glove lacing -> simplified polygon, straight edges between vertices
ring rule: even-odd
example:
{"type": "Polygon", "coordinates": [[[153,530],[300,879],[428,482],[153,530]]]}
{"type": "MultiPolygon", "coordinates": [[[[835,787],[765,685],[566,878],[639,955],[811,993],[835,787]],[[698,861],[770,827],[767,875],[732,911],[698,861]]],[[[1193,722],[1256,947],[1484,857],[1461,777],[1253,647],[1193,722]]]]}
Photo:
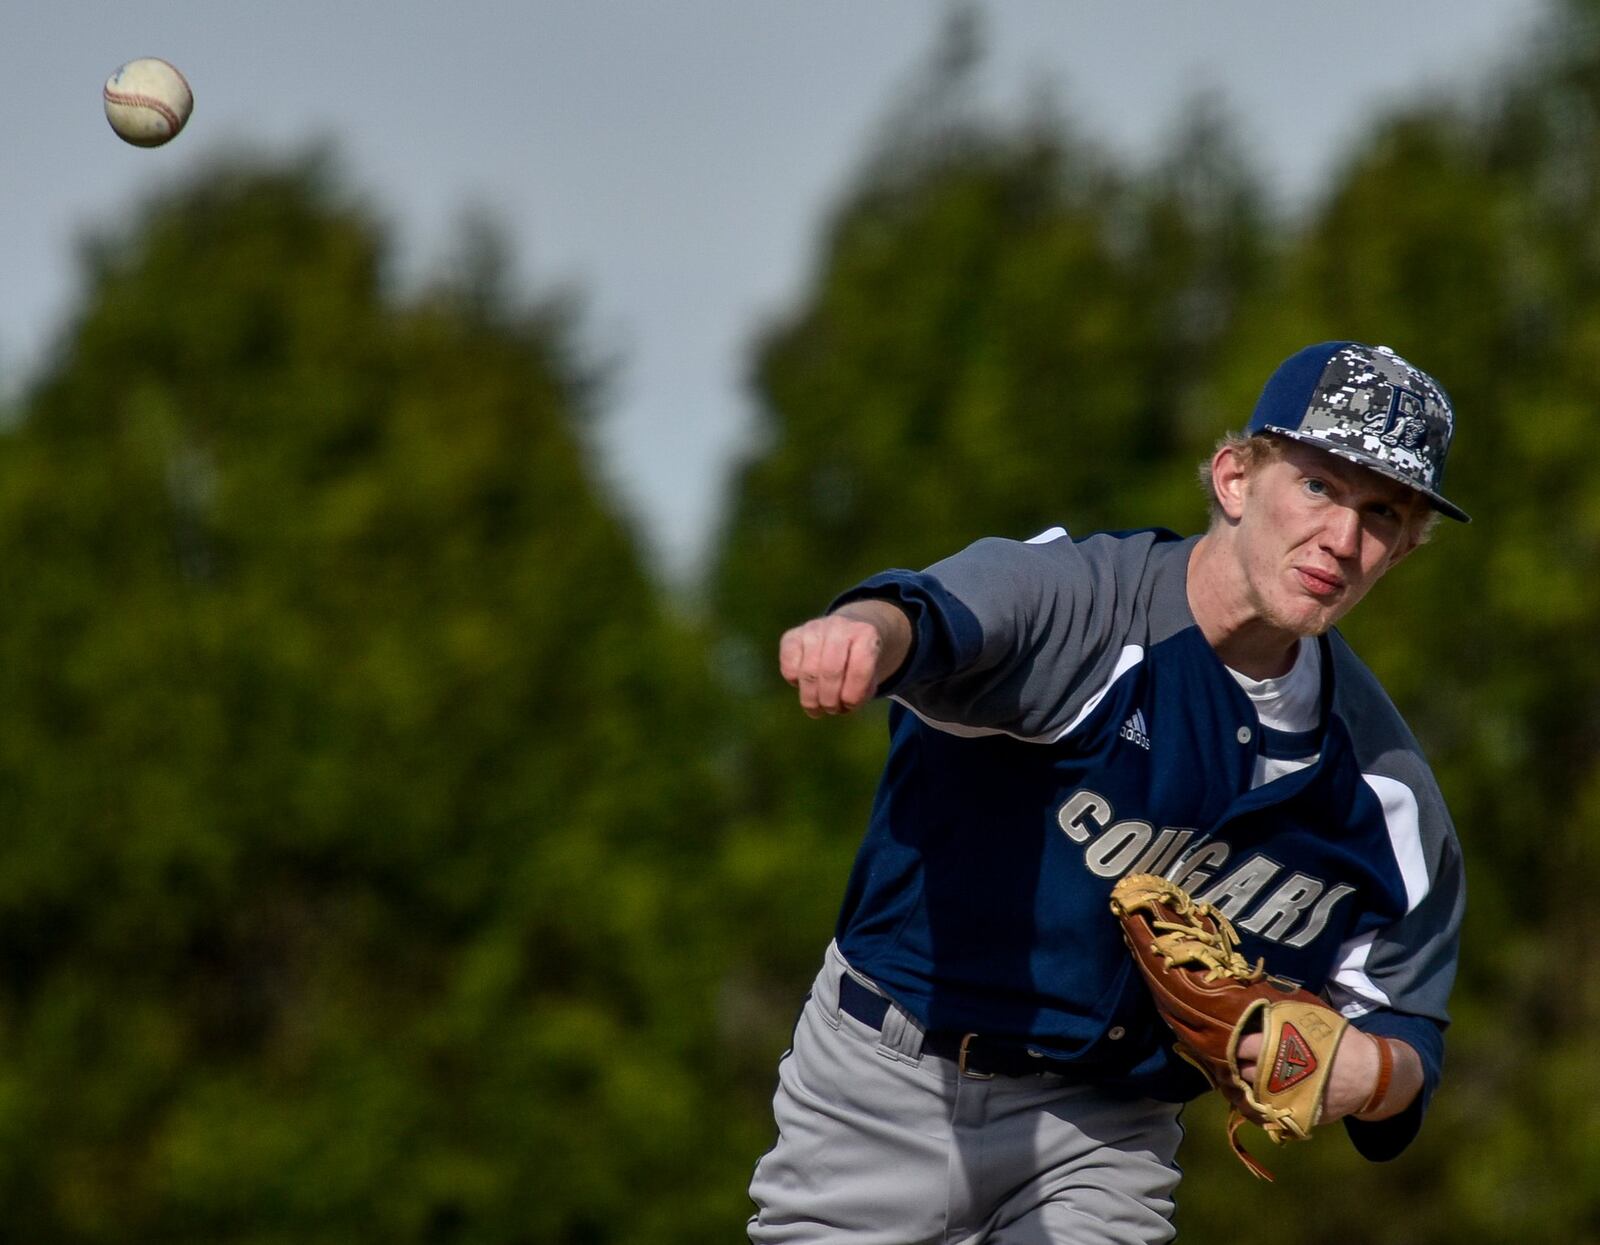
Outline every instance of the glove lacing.
{"type": "Polygon", "coordinates": [[[1225,977],[1252,984],[1266,976],[1264,956],[1251,965],[1239,952],[1240,939],[1228,918],[1208,903],[1193,901],[1175,907],[1177,915],[1189,918],[1185,921],[1150,920],[1152,929],[1164,931],[1152,941],[1152,950],[1161,955],[1169,967],[1178,964],[1200,964],[1206,968],[1203,980],[1209,983],[1225,977]],[[1199,923],[1208,919],[1215,924],[1215,931],[1207,929],[1199,923]]]}

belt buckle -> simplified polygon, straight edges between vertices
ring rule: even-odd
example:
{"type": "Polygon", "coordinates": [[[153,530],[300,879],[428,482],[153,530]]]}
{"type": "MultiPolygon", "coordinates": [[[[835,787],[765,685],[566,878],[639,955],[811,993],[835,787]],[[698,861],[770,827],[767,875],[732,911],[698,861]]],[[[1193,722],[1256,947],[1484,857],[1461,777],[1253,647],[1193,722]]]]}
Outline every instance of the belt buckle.
{"type": "Polygon", "coordinates": [[[982,1072],[968,1067],[968,1061],[971,1042],[979,1035],[973,1032],[968,1032],[962,1037],[958,1053],[958,1071],[963,1076],[980,1080],[994,1079],[995,1074],[991,1072],[982,1072]]]}

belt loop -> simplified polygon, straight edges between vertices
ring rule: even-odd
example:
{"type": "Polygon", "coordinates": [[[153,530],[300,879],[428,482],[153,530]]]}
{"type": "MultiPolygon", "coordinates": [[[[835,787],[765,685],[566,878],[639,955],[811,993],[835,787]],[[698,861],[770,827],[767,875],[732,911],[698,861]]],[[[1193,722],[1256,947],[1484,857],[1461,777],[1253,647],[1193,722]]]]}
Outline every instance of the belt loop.
{"type": "Polygon", "coordinates": [[[923,1050],[924,1032],[918,1023],[907,1013],[897,1006],[890,1006],[880,1033],[880,1046],[884,1052],[903,1062],[915,1065],[921,1061],[923,1050]]]}
{"type": "Polygon", "coordinates": [[[980,1079],[985,1080],[994,1078],[994,1073],[980,1072],[974,1069],[969,1069],[968,1064],[970,1043],[979,1035],[968,1031],[961,1040],[958,1055],[958,1070],[961,1075],[974,1079],[980,1079]]]}

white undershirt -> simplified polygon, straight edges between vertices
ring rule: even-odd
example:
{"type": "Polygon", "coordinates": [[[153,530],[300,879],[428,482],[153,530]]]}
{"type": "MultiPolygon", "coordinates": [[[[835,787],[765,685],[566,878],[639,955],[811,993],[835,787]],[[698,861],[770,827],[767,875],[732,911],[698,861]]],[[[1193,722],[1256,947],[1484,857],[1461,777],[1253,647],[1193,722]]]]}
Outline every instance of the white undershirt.
{"type": "MultiPolygon", "coordinates": [[[[1292,667],[1283,676],[1257,680],[1229,667],[1229,672],[1251,700],[1263,728],[1296,734],[1314,731],[1319,726],[1321,707],[1321,666],[1320,647],[1315,639],[1300,640],[1299,652],[1292,667]]],[[[1317,753],[1293,759],[1275,758],[1257,753],[1252,786],[1257,786],[1315,763],[1317,753]]]]}

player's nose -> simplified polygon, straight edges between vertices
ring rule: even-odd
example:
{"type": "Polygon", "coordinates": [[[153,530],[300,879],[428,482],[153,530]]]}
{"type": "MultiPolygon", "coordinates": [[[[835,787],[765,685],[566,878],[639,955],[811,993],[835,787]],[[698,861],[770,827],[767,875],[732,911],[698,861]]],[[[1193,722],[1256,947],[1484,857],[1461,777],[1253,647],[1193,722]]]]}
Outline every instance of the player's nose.
{"type": "Polygon", "coordinates": [[[1354,557],[1359,548],[1361,525],[1361,516],[1355,508],[1346,506],[1334,506],[1329,509],[1323,528],[1323,545],[1332,556],[1342,559],[1354,557]]]}

